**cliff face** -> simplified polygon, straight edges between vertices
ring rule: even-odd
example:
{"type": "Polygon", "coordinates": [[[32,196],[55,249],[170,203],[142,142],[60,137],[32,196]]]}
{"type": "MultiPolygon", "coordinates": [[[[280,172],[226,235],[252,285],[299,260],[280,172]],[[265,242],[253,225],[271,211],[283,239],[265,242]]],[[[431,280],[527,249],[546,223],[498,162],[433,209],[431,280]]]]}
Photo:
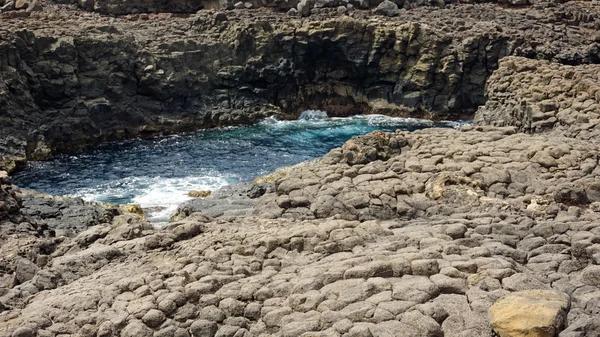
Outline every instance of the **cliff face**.
{"type": "Polygon", "coordinates": [[[474,122],[478,125],[515,126],[522,132],[532,133],[553,131],[564,136],[597,143],[600,138],[600,88],[598,75],[600,66],[596,65],[568,66],[542,61],[531,60],[518,57],[510,57],[501,61],[500,67],[489,79],[486,92],[487,102],[478,111],[474,122]]]}
{"type": "Polygon", "coordinates": [[[17,196],[15,189],[11,181],[8,177],[6,171],[0,171],[0,224],[3,224],[7,221],[18,222],[20,219],[20,209],[22,205],[22,202],[19,196],[17,196]]]}
{"type": "MultiPolygon", "coordinates": [[[[591,62],[597,58],[597,45],[587,27],[596,24],[580,18],[564,33],[547,32],[532,23],[536,15],[543,17],[548,9],[509,12],[489,5],[405,12],[401,18],[369,17],[366,12],[353,12],[351,17],[324,10],[304,20],[265,11],[204,12],[190,16],[165,14],[111,18],[83,12],[35,12],[24,18],[8,20],[1,44],[0,83],[1,167],[12,171],[27,160],[47,159],[55,152],[68,151],[101,140],[155,135],[215,126],[250,123],[269,114],[294,115],[305,108],[322,108],[335,115],[344,115],[373,112],[424,117],[458,118],[473,111],[484,102],[483,90],[485,81],[496,67],[498,59],[509,54],[522,54],[570,63],[591,62]],[[566,36],[551,45],[542,45],[548,34],[566,36]],[[467,19],[444,19],[454,15],[467,19]]],[[[568,16],[544,17],[558,28],[565,26],[568,16]]]]}

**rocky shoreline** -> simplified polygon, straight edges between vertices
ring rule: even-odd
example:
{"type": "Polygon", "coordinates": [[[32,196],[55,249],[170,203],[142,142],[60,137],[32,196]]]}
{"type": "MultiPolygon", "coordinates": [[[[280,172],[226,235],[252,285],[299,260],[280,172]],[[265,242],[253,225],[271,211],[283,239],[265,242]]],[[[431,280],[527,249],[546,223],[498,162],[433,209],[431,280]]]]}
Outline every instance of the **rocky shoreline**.
{"type": "Polygon", "coordinates": [[[452,119],[471,116],[477,108],[485,103],[484,90],[486,82],[503,56],[514,55],[572,65],[598,62],[597,7],[589,2],[569,2],[562,4],[536,3],[532,6],[503,8],[495,4],[449,4],[443,8],[408,5],[392,17],[374,14],[378,2],[366,6],[371,10],[337,9],[337,6],[314,3],[309,17],[291,16],[274,8],[244,9],[221,12],[209,10],[182,13],[130,14],[111,17],[75,9],[70,6],[46,3],[42,11],[27,12],[25,17],[13,17],[12,12],[3,13],[0,75],[3,80],[0,86],[0,168],[10,172],[21,168],[27,160],[46,160],[54,154],[92,145],[103,140],[154,136],[217,126],[246,124],[274,114],[290,118],[309,108],[322,109],[339,116],[373,112],[391,115],[452,119]]]}
{"type": "MultiPolygon", "coordinates": [[[[505,9],[494,4],[448,5],[443,8],[411,6],[392,18],[362,12],[313,7],[308,19],[265,10],[203,11],[190,15],[134,14],[113,18],[44,2],[45,10],[9,19],[3,27],[0,99],[2,168],[13,170],[27,160],[41,159],[100,140],[175,132],[191,128],[246,123],[272,113],[290,116],[309,106],[325,107],[341,115],[370,112],[457,117],[460,111],[476,111],[473,125],[457,130],[432,128],[413,132],[374,133],[354,138],[318,160],[245,184],[226,188],[180,206],[177,216],[164,228],[156,228],[132,209],[43,195],[14,187],[7,173],[0,173],[0,336],[120,336],[124,337],[253,336],[353,337],[414,336],[530,336],[600,337],[600,182],[598,46],[593,2],[566,2],[505,9]],[[325,54],[334,61],[324,65],[325,54]]],[[[92,9],[103,13],[103,1],[96,1],[92,9]]]]}

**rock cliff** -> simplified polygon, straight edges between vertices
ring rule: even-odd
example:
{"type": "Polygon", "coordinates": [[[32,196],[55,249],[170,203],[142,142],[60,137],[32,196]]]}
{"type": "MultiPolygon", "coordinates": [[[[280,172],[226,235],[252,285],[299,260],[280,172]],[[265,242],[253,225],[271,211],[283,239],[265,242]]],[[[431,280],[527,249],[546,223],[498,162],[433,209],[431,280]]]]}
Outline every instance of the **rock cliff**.
{"type": "Polygon", "coordinates": [[[334,115],[343,115],[374,112],[437,118],[469,117],[478,106],[484,103],[484,84],[501,58],[507,55],[519,55],[571,64],[595,62],[598,58],[598,48],[592,28],[598,28],[594,18],[583,14],[597,9],[585,3],[569,3],[555,7],[540,6],[522,9],[505,9],[492,5],[450,6],[444,9],[420,8],[402,12],[394,18],[375,16],[363,11],[340,12],[326,9],[315,10],[309,18],[301,19],[266,10],[202,11],[195,14],[138,14],[113,18],[63,8],[27,13],[27,17],[17,18],[2,14],[6,21],[2,28],[0,76],[1,167],[10,171],[17,169],[27,160],[44,160],[54,154],[89,145],[99,140],[155,135],[223,125],[250,123],[271,113],[292,116],[307,108],[322,108],[334,115]]]}
{"type": "Polygon", "coordinates": [[[478,125],[509,125],[517,127],[520,131],[530,133],[551,132],[578,139],[593,142],[600,140],[600,82],[598,76],[600,66],[594,65],[570,66],[515,57],[507,57],[501,61],[499,69],[490,77],[486,90],[487,102],[478,111],[474,122],[478,125]]]}

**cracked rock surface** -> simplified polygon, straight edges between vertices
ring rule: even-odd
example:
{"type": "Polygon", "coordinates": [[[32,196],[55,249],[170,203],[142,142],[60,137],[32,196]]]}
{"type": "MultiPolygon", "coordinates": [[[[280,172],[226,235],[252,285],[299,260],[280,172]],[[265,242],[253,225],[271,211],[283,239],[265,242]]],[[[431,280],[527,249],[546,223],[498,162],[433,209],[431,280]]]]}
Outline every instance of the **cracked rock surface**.
{"type": "Polygon", "coordinates": [[[401,336],[448,337],[529,336],[587,337],[600,335],[600,149],[598,145],[598,55],[596,9],[592,3],[581,2],[506,9],[490,4],[400,10],[393,18],[371,16],[366,12],[311,9],[308,19],[263,11],[200,12],[192,15],[142,14],[111,18],[50,4],[21,18],[2,12],[0,107],[2,167],[13,171],[29,159],[41,159],[97,140],[161,134],[194,128],[246,123],[269,114],[292,115],[304,107],[321,106],[341,116],[355,112],[448,116],[479,105],[474,124],[458,130],[428,129],[414,132],[374,133],[354,138],[320,159],[277,173],[277,181],[231,186],[181,206],[172,223],[155,229],[146,219],[116,206],[41,195],[15,187],[6,173],[0,171],[0,337],[57,336],[187,337],[298,336],[374,337],[401,336]],[[336,62],[322,63],[325,54],[336,62]]]}
{"type": "Polygon", "coordinates": [[[16,255],[12,262],[24,278],[4,290],[0,300],[9,309],[0,313],[0,334],[9,336],[26,328],[42,336],[418,336],[490,336],[491,325],[487,310],[498,300],[513,292],[531,291],[550,292],[547,305],[558,310],[553,319],[560,336],[589,336],[597,325],[600,254],[598,248],[599,196],[592,192],[600,174],[596,144],[557,135],[529,135],[515,132],[515,128],[471,127],[461,131],[444,129],[389,133],[376,132],[353,139],[315,163],[303,165],[277,181],[275,191],[262,195],[253,207],[253,215],[209,217],[197,212],[160,230],[152,227],[145,219],[126,213],[58,242],[52,252],[31,251],[28,261],[41,261],[45,263],[20,262],[16,255]]]}

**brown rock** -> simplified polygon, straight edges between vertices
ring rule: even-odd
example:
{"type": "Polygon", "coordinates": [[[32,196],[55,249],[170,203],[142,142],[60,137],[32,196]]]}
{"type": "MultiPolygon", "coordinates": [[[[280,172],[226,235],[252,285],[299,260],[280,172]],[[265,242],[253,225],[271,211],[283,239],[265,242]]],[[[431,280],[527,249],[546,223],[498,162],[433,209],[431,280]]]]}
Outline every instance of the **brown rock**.
{"type": "Polygon", "coordinates": [[[489,309],[490,317],[490,322],[494,331],[501,337],[554,337],[564,327],[567,316],[567,312],[570,307],[570,300],[568,296],[554,291],[542,290],[528,290],[512,293],[500,299],[489,309]]]}
{"type": "Polygon", "coordinates": [[[195,198],[199,198],[200,197],[204,198],[210,196],[212,192],[208,190],[193,190],[189,192],[188,191],[188,196],[195,198]]]}

